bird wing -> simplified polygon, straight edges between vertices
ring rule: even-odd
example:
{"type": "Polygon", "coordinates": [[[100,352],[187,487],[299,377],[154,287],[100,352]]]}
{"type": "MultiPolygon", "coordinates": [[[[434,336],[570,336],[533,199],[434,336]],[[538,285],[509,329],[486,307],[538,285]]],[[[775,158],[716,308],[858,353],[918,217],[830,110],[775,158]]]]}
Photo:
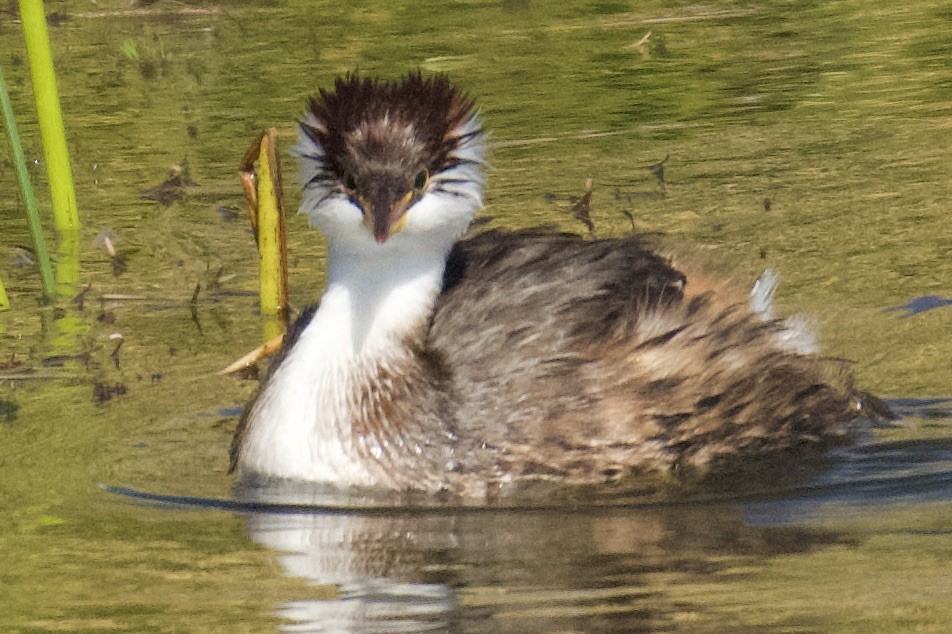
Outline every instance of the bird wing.
{"type": "Polygon", "coordinates": [[[479,427],[475,432],[484,438],[506,439],[520,445],[544,444],[547,435],[557,434],[551,421],[575,421],[597,416],[598,387],[587,376],[586,368],[596,361],[591,351],[613,340],[629,340],[640,315],[652,308],[681,299],[684,277],[664,258],[649,251],[638,237],[592,241],[576,235],[541,229],[510,231],[489,230],[457,243],[448,259],[443,291],[437,301],[427,343],[440,354],[458,394],[460,420],[479,427]]]}

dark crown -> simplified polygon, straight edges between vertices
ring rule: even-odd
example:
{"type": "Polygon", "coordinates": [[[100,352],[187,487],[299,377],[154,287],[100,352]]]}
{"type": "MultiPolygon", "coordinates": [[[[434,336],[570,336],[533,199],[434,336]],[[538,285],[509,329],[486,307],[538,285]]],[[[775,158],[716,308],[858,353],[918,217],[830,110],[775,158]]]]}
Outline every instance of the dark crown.
{"type": "Polygon", "coordinates": [[[327,167],[342,177],[348,169],[348,157],[353,155],[356,145],[365,150],[376,147],[384,148],[395,144],[414,147],[421,160],[431,173],[444,168],[451,162],[449,155],[466,137],[480,130],[464,134],[459,129],[475,115],[474,103],[443,75],[424,77],[419,72],[410,74],[401,80],[391,82],[359,77],[353,73],[335,80],[334,90],[321,89],[318,95],[309,101],[309,110],[317,121],[300,123],[306,134],[321,146],[326,154],[327,167]]]}

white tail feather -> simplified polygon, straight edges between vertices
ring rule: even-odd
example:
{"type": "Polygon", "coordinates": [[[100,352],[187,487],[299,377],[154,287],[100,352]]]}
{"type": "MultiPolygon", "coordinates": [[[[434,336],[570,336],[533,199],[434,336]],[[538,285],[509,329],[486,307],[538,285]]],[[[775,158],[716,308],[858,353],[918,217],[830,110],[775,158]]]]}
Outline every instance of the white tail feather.
{"type": "MultiPolygon", "coordinates": [[[[817,333],[817,326],[814,320],[801,315],[793,315],[782,320],[782,330],[777,333],[777,341],[785,349],[801,354],[812,354],[818,352],[817,333]]],[[[776,291],[779,285],[780,277],[776,271],[768,268],[761,274],[752,287],[749,298],[749,308],[763,321],[771,321],[775,319],[775,299],[776,291]]]]}

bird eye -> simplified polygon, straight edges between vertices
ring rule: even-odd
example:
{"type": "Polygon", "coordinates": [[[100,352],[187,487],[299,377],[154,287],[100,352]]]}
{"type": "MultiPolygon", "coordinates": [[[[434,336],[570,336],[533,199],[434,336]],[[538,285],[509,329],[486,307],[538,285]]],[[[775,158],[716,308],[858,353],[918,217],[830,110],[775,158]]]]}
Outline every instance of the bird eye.
{"type": "Polygon", "coordinates": [[[345,174],[344,183],[345,188],[352,191],[357,189],[357,183],[355,177],[350,173],[345,174]]]}
{"type": "Polygon", "coordinates": [[[427,185],[429,177],[428,171],[424,167],[415,177],[413,185],[416,190],[421,190],[427,185]]]}

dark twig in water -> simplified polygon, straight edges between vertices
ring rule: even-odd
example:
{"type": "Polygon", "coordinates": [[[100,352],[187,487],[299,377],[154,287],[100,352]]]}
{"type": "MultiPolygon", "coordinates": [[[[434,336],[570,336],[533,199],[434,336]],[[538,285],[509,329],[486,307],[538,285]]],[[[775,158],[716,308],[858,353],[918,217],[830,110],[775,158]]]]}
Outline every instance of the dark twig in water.
{"type": "Polygon", "coordinates": [[[212,275],[210,280],[206,283],[206,292],[210,293],[217,290],[221,288],[222,275],[223,271],[223,267],[219,267],[217,271],[212,275]]]}
{"type": "Polygon", "coordinates": [[[11,352],[9,361],[0,361],[0,370],[6,370],[22,366],[23,363],[16,358],[16,352],[11,352]]]}
{"type": "Polygon", "coordinates": [[[665,178],[665,170],[664,165],[670,157],[669,153],[663,160],[657,163],[646,166],[645,169],[652,172],[660,185],[664,186],[665,178]]]}
{"type": "Polygon", "coordinates": [[[199,281],[196,285],[189,303],[189,306],[192,319],[198,329],[199,333],[203,335],[203,330],[198,315],[198,297],[201,290],[201,284],[199,281]]]}
{"type": "Polygon", "coordinates": [[[126,254],[118,253],[111,258],[112,270],[115,277],[119,276],[127,270],[127,265],[126,254]]]}
{"type": "Polygon", "coordinates": [[[636,233],[636,229],[634,217],[632,213],[626,209],[622,209],[621,212],[623,214],[627,217],[630,222],[632,231],[634,233],[636,233]]]}
{"type": "Polygon", "coordinates": [[[120,349],[124,343],[124,339],[120,337],[117,342],[115,347],[109,356],[113,360],[116,370],[120,370],[120,366],[119,353],[120,349]]]}
{"type": "Polygon", "coordinates": [[[81,353],[69,355],[55,355],[41,359],[40,363],[41,367],[64,367],[68,361],[80,361],[88,371],[91,360],[91,351],[85,351],[81,353]]]}
{"type": "Polygon", "coordinates": [[[582,197],[575,203],[571,210],[574,217],[585,224],[590,234],[594,232],[594,223],[592,222],[590,214],[591,210],[591,200],[593,184],[593,178],[587,178],[585,184],[586,190],[582,197]]]}
{"type": "Polygon", "coordinates": [[[83,312],[84,308],[84,305],[87,293],[91,290],[92,286],[93,285],[89,284],[75,296],[71,300],[77,307],[77,311],[83,312]]]}
{"type": "Polygon", "coordinates": [[[92,241],[92,246],[96,248],[101,248],[105,250],[111,259],[113,274],[117,277],[127,270],[126,254],[118,252],[115,245],[119,238],[109,229],[102,229],[92,241]]]}

